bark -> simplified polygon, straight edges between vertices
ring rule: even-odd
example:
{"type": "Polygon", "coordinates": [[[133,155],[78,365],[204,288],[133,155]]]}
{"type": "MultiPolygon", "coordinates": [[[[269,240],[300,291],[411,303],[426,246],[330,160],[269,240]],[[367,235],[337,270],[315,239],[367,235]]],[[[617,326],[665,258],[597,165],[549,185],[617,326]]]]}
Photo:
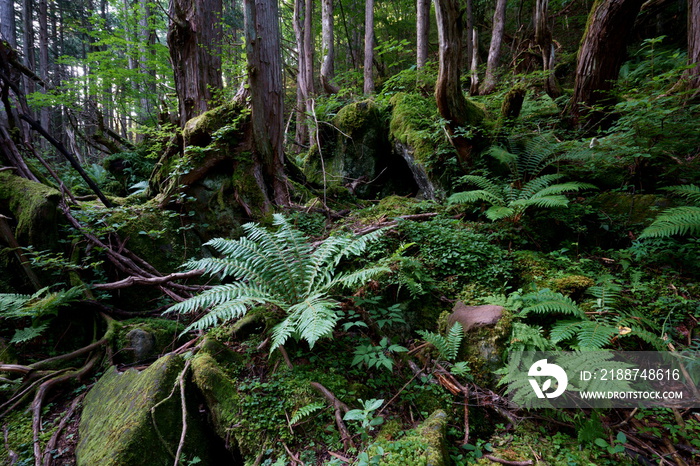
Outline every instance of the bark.
{"type": "MultiPolygon", "coordinates": [[[[34,49],[33,7],[33,0],[23,0],[23,45],[25,60],[25,64],[27,68],[33,71],[36,69],[34,49]]],[[[35,83],[30,79],[25,79],[26,93],[32,93],[36,90],[35,83]]]]}
{"type": "Polygon", "coordinates": [[[473,51],[471,55],[470,66],[470,95],[478,95],[479,87],[479,82],[478,70],[479,60],[478,49],[479,45],[478,38],[478,28],[474,27],[471,34],[473,51]]]}
{"type": "Polygon", "coordinates": [[[475,47],[474,36],[474,29],[473,6],[473,0],[466,0],[466,8],[465,12],[466,18],[466,60],[467,64],[470,68],[470,77],[472,74],[472,65],[474,57],[477,52],[477,47],[475,47]]]}
{"type": "Polygon", "coordinates": [[[221,67],[220,41],[222,36],[222,31],[220,17],[222,9],[222,0],[171,0],[169,10],[170,22],[167,39],[174,70],[175,84],[179,102],[180,122],[182,127],[190,119],[215,106],[214,93],[223,87],[221,67]]]}
{"type": "Polygon", "coordinates": [[[464,130],[474,125],[478,125],[483,117],[482,112],[464,97],[460,83],[463,25],[460,10],[459,0],[435,0],[435,7],[438,31],[439,49],[439,69],[435,92],[436,101],[439,113],[447,122],[447,127],[451,142],[457,151],[460,163],[464,166],[471,164],[471,155],[474,148],[474,141],[463,134],[464,130]]]}
{"type": "Polygon", "coordinates": [[[604,118],[604,113],[597,108],[602,107],[609,107],[615,100],[609,95],[618,76],[621,65],[625,57],[627,40],[630,35],[637,15],[644,1],[640,0],[596,0],[589,15],[586,31],[579,49],[574,89],[570,112],[574,122],[579,127],[586,126],[590,128],[598,126],[604,118]]]}
{"type": "Polygon", "coordinates": [[[311,34],[311,24],[313,9],[312,0],[295,0],[294,7],[294,28],[297,46],[298,62],[297,85],[296,131],[295,138],[296,144],[300,148],[311,144],[309,127],[307,123],[307,116],[310,112],[309,107],[309,100],[313,92],[313,44],[311,34]]]}
{"type": "Polygon", "coordinates": [[[151,4],[150,0],[139,0],[140,8],[139,26],[140,60],[139,67],[144,80],[141,83],[141,92],[140,109],[142,122],[149,121],[155,121],[157,117],[157,103],[156,72],[152,64],[155,58],[155,53],[153,46],[156,41],[156,32],[151,23],[151,4]]]}
{"type": "Polygon", "coordinates": [[[546,75],[544,86],[546,92],[553,100],[561,95],[561,89],[554,74],[555,51],[553,46],[552,33],[548,18],[549,11],[548,8],[549,0],[536,0],[534,19],[535,23],[535,42],[541,50],[543,62],[543,69],[546,75]]]}
{"type": "Polygon", "coordinates": [[[0,0],[0,40],[6,40],[12,49],[17,49],[15,15],[14,4],[14,0],[0,0]]]}
{"type": "Polygon", "coordinates": [[[487,61],[487,65],[483,84],[480,90],[480,94],[484,95],[493,93],[496,86],[496,70],[499,64],[500,52],[504,34],[505,27],[506,7],[506,0],[497,0],[493,18],[492,34],[487,61]]]}
{"type": "Polygon", "coordinates": [[[419,69],[425,66],[427,61],[429,41],[430,15],[430,0],[417,0],[417,68],[419,69]]]}
{"type": "Polygon", "coordinates": [[[272,192],[267,195],[278,205],[289,205],[289,198],[284,171],[283,137],[284,133],[283,104],[284,91],[282,84],[278,6],[276,0],[244,0],[245,16],[246,46],[248,61],[248,73],[251,101],[251,119],[254,144],[259,165],[259,173],[263,179],[263,193],[268,187],[272,192]]]}
{"type": "Polygon", "coordinates": [[[320,73],[320,78],[321,84],[325,92],[329,94],[333,94],[338,92],[339,88],[331,82],[334,74],[333,64],[334,58],[334,43],[333,20],[333,0],[321,0],[322,6],[322,61],[320,73]]]}
{"type": "MultiPolygon", "coordinates": [[[[38,16],[39,22],[39,75],[44,82],[48,82],[49,66],[49,51],[48,28],[48,7],[47,0],[39,0],[39,12],[38,16]]],[[[40,112],[40,120],[41,126],[50,131],[49,118],[49,107],[43,107],[40,112]]],[[[46,89],[42,88],[42,93],[46,93],[46,89]]]]}
{"type": "Polygon", "coordinates": [[[364,93],[368,95],[373,93],[375,88],[372,70],[373,72],[374,50],[374,0],[366,0],[365,7],[365,34],[364,57],[364,93]]]}
{"type": "Polygon", "coordinates": [[[700,0],[688,0],[688,61],[689,65],[695,65],[688,70],[690,85],[694,88],[700,88],[700,0]]]}

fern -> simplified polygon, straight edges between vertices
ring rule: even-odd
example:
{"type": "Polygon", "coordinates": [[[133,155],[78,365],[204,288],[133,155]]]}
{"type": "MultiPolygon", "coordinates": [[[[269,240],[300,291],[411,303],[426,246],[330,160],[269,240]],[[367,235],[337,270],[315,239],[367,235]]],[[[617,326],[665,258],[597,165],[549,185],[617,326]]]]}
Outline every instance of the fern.
{"type": "Polygon", "coordinates": [[[700,187],[691,184],[665,188],[665,190],[685,198],[689,200],[694,205],[671,208],[666,210],[659,214],[649,227],[645,228],[639,237],[640,239],[649,238],[665,238],[678,235],[679,236],[697,235],[700,234],[700,187]]]}
{"type": "Polygon", "coordinates": [[[35,326],[29,327],[22,329],[17,329],[14,334],[10,342],[16,344],[25,342],[33,339],[39,336],[48,328],[49,324],[48,322],[44,322],[35,326]]]}
{"type": "Polygon", "coordinates": [[[338,320],[337,310],[340,303],[331,297],[332,289],[341,287],[354,288],[390,270],[382,266],[370,267],[350,272],[336,273],[337,265],[345,258],[361,255],[369,244],[382,234],[381,230],[361,237],[331,236],[314,248],[306,236],[295,228],[280,214],[273,216],[273,224],[278,229],[271,231],[253,222],[242,226],[246,235],[236,240],[218,238],[205,243],[223,255],[218,258],[206,258],[188,262],[183,266],[189,270],[202,269],[208,274],[236,280],[232,283],[216,286],[190,299],[172,306],[167,312],[192,313],[205,310],[204,315],[190,325],[185,331],[208,328],[243,317],[253,305],[268,305],[283,312],[286,316],[272,331],[273,342],[271,352],[291,337],[304,340],[312,347],[318,339],[330,335],[338,320]]]}
{"type": "Polygon", "coordinates": [[[296,424],[305,418],[309,416],[315,412],[320,410],[328,406],[322,402],[315,402],[299,408],[289,421],[290,426],[296,424]]]}
{"type": "Polygon", "coordinates": [[[451,327],[446,337],[437,333],[425,331],[420,331],[418,332],[423,338],[427,342],[434,346],[437,350],[441,358],[447,361],[453,361],[457,357],[464,333],[461,323],[456,322],[451,327]]]}
{"type": "Polygon", "coordinates": [[[551,291],[547,288],[538,292],[529,293],[522,296],[522,301],[524,306],[520,314],[523,317],[529,313],[546,314],[551,314],[556,313],[584,317],[585,315],[579,307],[571,298],[560,293],[551,291]]]}

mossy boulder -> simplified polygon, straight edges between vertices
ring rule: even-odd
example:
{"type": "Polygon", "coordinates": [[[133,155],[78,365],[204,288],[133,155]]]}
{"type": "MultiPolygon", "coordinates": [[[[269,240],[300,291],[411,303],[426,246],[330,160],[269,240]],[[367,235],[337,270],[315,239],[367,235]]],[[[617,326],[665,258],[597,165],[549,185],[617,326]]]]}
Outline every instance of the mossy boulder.
{"type": "Polygon", "coordinates": [[[57,206],[62,196],[57,190],[40,183],[35,182],[13,175],[7,172],[0,172],[0,213],[10,218],[9,222],[11,227],[14,227],[14,236],[21,245],[32,245],[36,250],[54,249],[58,243],[58,223],[59,218],[57,206]]]}
{"type": "Polygon", "coordinates": [[[324,143],[320,153],[318,147],[312,148],[304,162],[304,173],[309,180],[318,184],[324,183],[332,188],[345,187],[359,197],[366,198],[380,197],[393,193],[405,195],[417,193],[417,188],[409,168],[403,160],[392,152],[388,137],[389,131],[386,110],[372,100],[367,100],[349,104],[341,109],[334,118],[332,123],[336,130],[329,134],[324,132],[324,143]]]}
{"type": "MultiPolygon", "coordinates": [[[[113,367],[108,370],[86,396],[79,428],[80,440],[76,449],[76,465],[81,466],[124,466],[148,466],[171,465],[180,439],[182,428],[182,417],[180,391],[173,389],[176,380],[184,368],[184,361],[178,356],[172,354],[163,357],[142,372],[131,369],[121,374],[113,367]]],[[[186,398],[188,402],[187,434],[183,451],[187,458],[199,457],[203,464],[231,464],[230,455],[212,441],[205,425],[199,417],[195,397],[191,392],[186,398]]]]}
{"type": "Polygon", "coordinates": [[[178,335],[184,328],[182,324],[172,320],[156,318],[135,318],[115,323],[114,340],[113,345],[118,362],[131,363],[154,359],[161,355],[173,350],[178,341],[178,335]]]}
{"type": "Polygon", "coordinates": [[[445,466],[450,464],[445,437],[446,433],[448,417],[444,410],[436,410],[418,427],[402,438],[395,440],[390,440],[383,438],[374,443],[369,452],[370,458],[379,454],[381,448],[382,455],[378,465],[383,466],[403,466],[407,465],[418,466],[445,466]]]}

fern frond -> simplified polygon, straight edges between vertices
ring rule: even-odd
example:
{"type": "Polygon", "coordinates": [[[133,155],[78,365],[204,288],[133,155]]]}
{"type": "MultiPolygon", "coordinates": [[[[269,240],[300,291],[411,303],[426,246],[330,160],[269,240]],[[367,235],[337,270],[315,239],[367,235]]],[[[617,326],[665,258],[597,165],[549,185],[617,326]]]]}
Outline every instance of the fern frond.
{"type": "Polygon", "coordinates": [[[690,206],[683,206],[669,209],[661,213],[653,222],[649,227],[645,228],[639,237],[640,239],[647,238],[663,238],[678,235],[696,235],[700,234],[700,207],[690,206]]]}
{"type": "Polygon", "coordinates": [[[501,193],[501,187],[489,179],[485,177],[476,175],[465,175],[460,178],[460,181],[464,182],[475,186],[482,190],[489,192],[497,196],[501,193]]]}
{"type": "Polygon", "coordinates": [[[594,321],[584,321],[582,322],[577,336],[580,348],[593,349],[601,349],[610,343],[611,338],[619,333],[618,329],[604,321],[594,321]]]}
{"type": "Polygon", "coordinates": [[[451,195],[448,199],[448,204],[462,204],[475,203],[480,201],[484,201],[494,205],[502,206],[505,203],[504,198],[486,190],[475,190],[471,191],[459,192],[451,195]]]}
{"type": "Polygon", "coordinates": [[[578,320],[560,320],[552,328],[549,335],[551,343],[555,345],[560,342],[570,339],[580,331],[582,321],[578,320]]]}
{"type": "Polygon", "coordinates": [[[451,361],[455,360],[458,354],[462,340],[464,336],[463,328],[461,323],[455,322],[450,329],[447,336],[446,341],[446,353],[442,356],[444,356],[446,360],[451,361]]]}
{"type": "Polygon", "coordinates": [[[519,198],[526,199],[531,197],[542,190],[548,187],[563,177],[563,174],[549,174],[537,177],[525,183],[520,191],[520,195],[519,198]]]}
{"type": "Polygon", "coordinates": [[[446,338],[443,336],[437,333],[422,330],[417,332],[424,340],[430,344],[435,347],[439,354],[444,358],[449,352],[449,346],[446,338]]]}
{"type": "Polygon", "coordinates": [[[532,195],[532,198],[538,198],[567,193],[590,189],[596,189],[596,186],[588,183],[578,182],[573,181],[569,182],[561,183],[545,187],[532,195]]]}
{"type": "Polygon", "coordinates": [[[492,206],[484,212],[487,218],[492,221],[495,221],[513,216],[518,210],[511,207],[501,206],[492,206]]]}
{"type": "Polygon", "coordinates": [[[339,274],[332,282],[332,286],[339,285],[349,288],[354,288],[360,286],[382,274],[391,273],[391,268],[384,266],[377,266],[375,267],[362,269],[346,274],[339,274]]]}
{"type": "Polygon", "coordinates": [[[549,290],[542,290],[536,293],[529,293],[523,296],[524,307],[520,314],[522,317],[532,312],[540,314],[548,314],[557,313],[569,315],[584,316],[584,314],[577,304],[569,297],[557,292],[553,292],[549,290]]]}
{"type": "Polygon", "coordinates": [[[691,201],[696,205],[700,205],[700,186],[692,184],[682,185],[670,187],[660,188],[671,193],[685,198],[691,201]]]}
{"type": "Polygon", "coordinates": [[[264,290],[255,285],[242,282],[236,282],[234,283],[217,286],[205,291],[198,295],[174,305],[169,308],[166,312],[192,313],[193,312],[220,305],[229,301],[237,301],[244,297],[248,297],[255,302],[280,304],[281,301],[264,290]]]}
{"type": "Polygon", "coordinates": [[[336,312],[339,302],[331,300],[319,295],[306,299],[300,303],[290,307],[290,318],[294,317],[295,330],[302,339],[306,340],[312,349],[317,340],[330,335],[339,318],[336,312]]]}
{"type": "Polygon", "coordinates": [[[295,425],[303,419],[309,416],[315,412],[320,410],[326,407],[326,403],[322,402],[313,402],[298,409],[289,421],[289,425],[295,425]]]}
{"type": "Polygon", "coordinates": [[[41,335],[49,326],[49,322],[45,322],[34,326],[15,330],[15,332],[10,342],[10,343],[14,344],[21,343],[31,340],[41,335]]]}
{"type": "Polygon", "coordinates": [[[569,201],[564,195],[557,195],[555,196],[549,196],[525,199],[520,199],[510,204],[511,207],[522,210],[532,206],[545,208],[564,207],[568,206],[569,201]]]}
{"type": "Polygon", "coordinates": [[[517,171],[517,155],[512,153],[501,147],[497,146],[491,146],[486,153],[498,161],[504,164],[508,167],[511,172],[517,171]]]}

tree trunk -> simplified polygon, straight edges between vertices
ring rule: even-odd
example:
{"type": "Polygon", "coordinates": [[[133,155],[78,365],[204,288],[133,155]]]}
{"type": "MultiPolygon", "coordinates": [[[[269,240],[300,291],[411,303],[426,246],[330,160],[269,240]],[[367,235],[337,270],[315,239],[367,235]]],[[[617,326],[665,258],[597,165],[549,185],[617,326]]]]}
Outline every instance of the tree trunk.
{"type": "Polygon", "coordinates": [[[463,27],[461,17],[459,0],[435,0],[435,6],[438,32],[439,48],[439,69],[435,92],[437,106],[440,114],[447,122],[447,128],[451,142],[455,148],[460,162],[464,166],[468,166],[471,162],[471,155],[474,148],[474,140],[470,137],[466,137],[465,133],[472,129],[471,127],[480,123],[483,118],[483,113],[473,104],[464,97],[460,83],[463,27]]]}
{"type": "Polygon", "coordinates": [[[364,56],[364,93],[368,95],[373,93],[375,88],[372,70],[373,72],[374,50],[374,0],[366,0],[365,7],[365,33],[364,56]]]}
{"type": "Polygon", "coordinates": [[[555,53],[552,38],[552,34],[548,19],[549,12],[548,7],[549,0],[536,0],[534,17],[535,27],[535,42],[539,47],[541,51],[543,60],[543,69],[545,73],[545,80],[544,87],[547,94],[554,100],[561,95],[561,89],[554,74],[554,69],[555,53]]]}
{"type": "Polygon", "coordinates": [[[139,0],[140,7],[139,28],[140,56],[140,68],[143,79],[141,85],[141,97],[140,101],[141,123],[149,121],[153,122],[157,121],[157,99],[156,72],[153,65],[155,58],[155,52],[153,48],[156,41],[156,32],[151,23],[151,4],[150,0],[139,0]]]}
{"type": "Polygon", "coordinates": [[[500,52],[504,34],[505,26],[506,4],[506,0],[497,0],[493,18],[492,34],[487,61],[487,65],[483,84],[480,90],[480,94],[484,95],[493,93],[496,86],[496,70],[499,64],[500,52]]]}
{"type": "Polygon", "coordinates": [[[473,51],[471,56],[470,73],[470,95],[478,95],[479,87],[479,81],[478,70],[479,60],[478,49],[479,45],[478,40],[478,30],[475,26],[472,31],[472,43],[473,51]]]}
{"type": "Polygon", "coordinates": [[[182,127],[190,119],[199,115],[214,106],[214,93],[223,87],[221,68],[221,55],[219,42],[222,36],[220,17],[222,9],[222,0],[171,0],[169,10],[170,22],[167,39],[174,70],[175,86],[179,101],[180,121],[182,127]]]}
{"type": "Polygon", "coordinates": [[[589,15],[586,31],[579,49],[574,90],[570,112],[575,124],[580,127],[585,125],[590,128],[597,126],[602,122],[605,113],[598,108],[610,106],[614,101],[610,93],[618,77],[620,68],[625,56],[627,40],[630,35],[637,15],[644,0],[596,0],[589,15]]]}
{"type": "Polygon", "coordinates": [[[430,16],[430,0],[417,0],[417,68],[420,69],[427,63],[429,40],[430,16]]]}
{"type": "Polygon", "coordinates": [[[694,88],[700,88],[700,0],[688,0],[688,62],[692,67],[688,70],[690,85],[694,88]]]}
{"type": "Polygon", "coordinates": [[[321,84],[325,92],[329,94],[333,94],[338,92],[340,89],[331,82],[334,72],[333,66],[334,56],[333,10],[333,0],[321,0],[322,4],[322,61],[320,73],[320,78],[321,84]]]}
{"type": "MultiPolygon", "coordinates": [[[[23,39],[25,62],[26,67],[35,73],[36,69],[34,49],[33,7],[33,0],[23,0],[23,39]]],[[[36,89],[35,82],[31,79],[25,77],[26,90],[27,94],[33,93],[36,89]]]]}
{"type": "Polygon", "coordinates": [[[0,40],[6,40],[12,49],[17,49],[15,16],[14,1],[12,0],[0,0],[0,40]]]}
{"type": "Polygon", "coordinates": [[[297,111],[295,140],[299,149],[311,143],[309,127],[307,123],[307,115],[310,111],[310,99],[313,92],[313,44],[311,34],[313,7],[312,0],[295,0],[294,7],[294,28],[297,46],[298,60],[297,87],[297,111]]]}
{"type": "Polygon", "coordinates": [[[277,205],[289,205],[289,198],[284,171],[283,137],[284,133],[283,106],[284,90],[282,84],[282,74],[281,69],[279,20],[277,0],[244,0],[245,14],[246,48],[248,59],[248,72],[252,111],[251,116],[255,154],[259,159],[258,163],[263,180],[262,191],[267,192],[266,186],[271,189],[271,197],[277,205]]]}
{"type": "MultiPolygon", "coordinates": [[[[39,13],[38,17],[39,21],[39,61],[40,77],[44,82],[48,82],[49,68],[49,52],[48,29],[48,7],[47,0],[39,0],[39,13]]],[[[42,127],[48,131],[51,131],[49,123],[49,107],[42,107],[40,114],[40,123],[42,127]]],[[[42,87],[42,93],[46,93],[46,89],[42,87]]]]}

